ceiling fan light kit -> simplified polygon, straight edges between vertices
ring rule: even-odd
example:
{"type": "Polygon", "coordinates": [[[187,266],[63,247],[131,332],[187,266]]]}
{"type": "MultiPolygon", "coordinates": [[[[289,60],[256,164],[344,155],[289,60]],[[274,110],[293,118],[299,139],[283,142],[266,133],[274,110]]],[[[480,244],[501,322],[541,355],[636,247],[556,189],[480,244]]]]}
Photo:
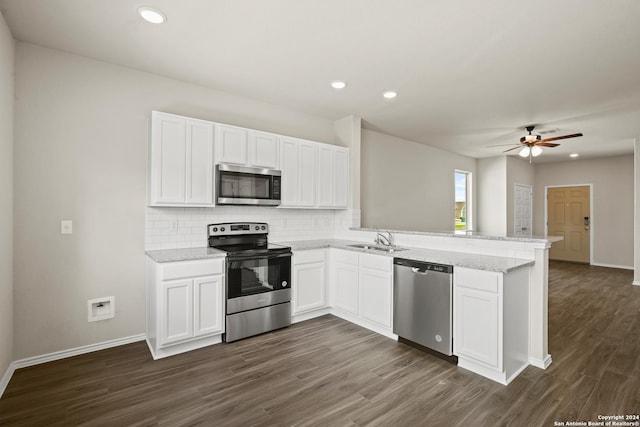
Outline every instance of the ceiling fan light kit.
{"type": "Polygon", "coordinates": [[[550,143],[552,141],[583,136],[583,133],[578,133],[542,139],[541,134],[532,134],[535,127],[533,124],[525,127],[529,134],[520,138],[520,144],[516,145],[516,146],[506,150],[503,152],[508,152],[520,148],[518,155],[524,158],[529,157],[529,163],[532,163],[532,158],[541,155],[543,151],[541,147],[548,147],[552,148],[561,145],[556,143],[550,143]]]}

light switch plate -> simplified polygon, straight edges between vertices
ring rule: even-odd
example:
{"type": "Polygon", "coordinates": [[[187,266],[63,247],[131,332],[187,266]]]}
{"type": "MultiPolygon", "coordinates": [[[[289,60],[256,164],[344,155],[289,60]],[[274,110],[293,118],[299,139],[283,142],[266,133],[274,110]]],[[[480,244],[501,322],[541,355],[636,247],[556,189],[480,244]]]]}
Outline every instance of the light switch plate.
{"type": "Polygon", "coordinates": [[[73,234],[73,224],[72,220],[62,220],[61,223],[61,234],[73,234]]]}

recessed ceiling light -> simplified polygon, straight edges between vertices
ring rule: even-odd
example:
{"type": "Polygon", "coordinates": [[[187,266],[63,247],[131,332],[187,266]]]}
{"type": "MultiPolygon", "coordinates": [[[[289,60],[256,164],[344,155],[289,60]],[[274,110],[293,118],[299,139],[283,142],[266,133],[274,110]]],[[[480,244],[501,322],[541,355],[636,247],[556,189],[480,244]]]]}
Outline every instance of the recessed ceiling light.
{"type": "Polygon", "coordinates": [[[332,82],[331,81],[331,86],[335,89],[342,89],[346,87],[346,82],[337,80],[332,82]]]}
{"type": "Polygon", "coordinates": [[[159,24],[163,23],[167,20],[166,16],[160,11],[156,9],[149,7],[144,7],[138,8],[138,13],[142,18],[148,22],[155,24],[159,24]]]}
{"type": "Polygon", "coordinates": [[[579,156],[579,154],[577,153],[573,153],[569,155],[571,156],[569,157],[575,158],[579,156]]]}
{"type": "Polygon", "coordinates": [[[387,91],[383,93],[383,97],[389,99],[395,98],[397,96],[397,92],[393,91],[387,91]]]}

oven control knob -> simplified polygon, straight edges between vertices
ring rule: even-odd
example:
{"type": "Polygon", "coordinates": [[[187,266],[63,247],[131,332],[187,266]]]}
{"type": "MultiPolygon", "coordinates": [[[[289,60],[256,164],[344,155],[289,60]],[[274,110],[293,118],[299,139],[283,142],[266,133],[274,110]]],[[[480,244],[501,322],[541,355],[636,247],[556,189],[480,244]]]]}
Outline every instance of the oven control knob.
{"type": "Polygon", "coordinates": [[[264,226],[262,226],[261,229],[264,230],[267,228],[264,226]]]}
{"type": "Polygon", "coordinates": [[[259,226],[255,226],[255,229],[258,230],[261,228],[259,226]]]}
{"type": "Polygon", "coordinates": [[[225,230],[225,227],[221,227],[220,230],[222,232],[226,231],[225,230]]]}
{"type": "Polygon", "coordinates": [[[288,284],[287,281],[283,281],[282,284],[283,289],[285,286],[286,288],[288,284]]]}
{"type": "Polygon", "coordinates": [[[218,230],[217,226],[216,228],[215,226],[213,229],[213,232],[217,232],[218,230]]]}

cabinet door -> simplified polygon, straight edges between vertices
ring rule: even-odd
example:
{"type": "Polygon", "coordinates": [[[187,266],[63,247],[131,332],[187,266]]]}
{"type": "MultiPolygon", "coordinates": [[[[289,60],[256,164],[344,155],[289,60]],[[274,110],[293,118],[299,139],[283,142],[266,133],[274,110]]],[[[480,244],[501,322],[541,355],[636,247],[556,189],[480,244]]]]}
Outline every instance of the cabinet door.
{"type": "Polygon", "coordinates": [[[199,336],[216,334],[220,334],[224,332],[224,315],[223,286],[223,275],[219,275],[209,277],[194,279],[193,284],[194,330],[194,336],[199,336]]]}
{"type": "Polygon", "coordinates": [[[499,297],[497,293],[488,292],[456,286],[454,290],[454,353],[459,356],[463,356],[485,364],[493,368],[501,369],[499,353],[499,297]]]}
{"type": "Polygon", "coordinates": [[[213,204],[213,125],[205,122],[192,120],[187,120],[186,125],[186,193],[185,202],[193,204],[213,204]]]}
{"type": "Polygon", "coordinates": [[[161,327],[159,340],[160,346],[168,345],[172,343],[191,338],[193,335],[193,305],[192,280],[178,280],[176,281],[163,282],[161,286],[161,300],[160,305],[161,309],[160,318],[160,323],[161,327]]]}
{"type": "Polygon", "coordinates": [[[281,206],[296,206],[298,202],[298,161],[299,149],[297,140],[283,137],[279,139],[280,157],[281,181],[281,206]]]}
{"type": "Polygon", "coordinates": [[[298,265],[294,266],[294,281],[292,287],[292,314],[296,314],[315,309],[321,308],[326,306],[325,289],[325,266],[323,262],[298,265]]]}
{"type": "Polygon", "coordinates": [[[341,147],[335,147],[333,155],[333,182],[334,186],[333,195],[333,207],[346,208],[348,203],[350,180],[349,171],[349,150],[341,147]]]}
{"type": "Polygon", "coordinates": [[[318,204],[319,207],[333,207],[334,203],[334,184],[333,149],[331,146],[324,144],[320,144],[318,150],[318,204]]]}
{"type": "Polygon", "coordinates": [[[360,313],[361,317],[379,324],[386,327],[391,328],[392,322],[392,294],[393,290],[392,281],[392,274],[367,268],[360,268],[359,275],[360,287],[359,291],[360,303],[360,313]]]}
{"type": "Polygon", "coordinates": [[[225,125],[218,125],[216,141],[216,151],[215,155],[218,162],[242,165],[248,165],[248,133],[246,129],[225,125]]]}
{"type": "Polygon", "coordinates": [[[309,141],[300,141],[299,146],[298,187],[298,206],[311,207],[315,206],[316,202],[316,190],[317,144],[309,141]]]}
{"type": "Polygon", "coordinates": [[[337,258],[333,268],[335,273],[333,290],[334,305],[338,308],[356,315],[360,314],[358,305],[359,301],[359,275],[358,266],[341,262],[337,258]]]}
{"type": "Polygon", "coordinates": [[[253,131],[250,134],[250,148],[251,152],[250,161],[252,166],[273,169],[278,169],[279,164],[278,151],[278,143],[276,135],[261,132],[253,131]]]}
{"type": "Polygon", "coordinates": [[[167,114],[152,112],[152,119],[150,198],[150,205],[161,204],[184,203],[185,199],[185,158],[186,152],[185,141],[186,123],[185,119],[167,114]]]}

